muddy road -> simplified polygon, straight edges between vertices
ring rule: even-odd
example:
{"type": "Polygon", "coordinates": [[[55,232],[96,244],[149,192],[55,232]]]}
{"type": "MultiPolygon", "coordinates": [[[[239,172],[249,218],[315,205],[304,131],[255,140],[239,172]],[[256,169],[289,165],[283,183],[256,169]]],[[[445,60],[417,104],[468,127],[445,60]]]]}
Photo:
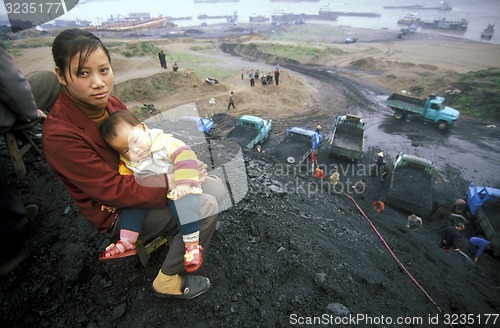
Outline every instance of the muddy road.
{"type": "MultiPolygon", "coordinates": [[[[371,163],[374,149],[384,151],[391,160],[401,151],[431,160],[436,166],[437,170],[447,185],[448,192],[454,196],[461,196],[470,182],[480,185],[496,187],[500,186],[499,168],[500,156],[500,128],[495,125],[477,121],[469,118],[461,117],[456,125],[445,131],[441,131],[433,124],[415,116],[409,116],[403,120],[396,120],[391,109],[384,105],[384,101],[393,91],[380,89],[348,76],[348,71],[344,69],[331,69],[326,67],[296,66],[286,66],[290,69],[317,80],[323,85],[321,94],[324,104],[332,104],[332,113],[328,113],[328,108],[323,108],[315,119],[323,125],[323,133],[327,138],[331,131],[334,115],[350,113],[361,116],[366,123],[365,140],[365,147],[366,153],[362,163],[371,163]],[[344,98],[339,99],[339,89],[344,98]],[[336,92],[328,91],[335,88],[336,92]]],[[[326,156],[320,156],[325,164],[332,164],[337,159],[330,159],[326,156]]],[[[308,117],[303,121],[296,124],[310,124],[312,117],[308,117]]],[[[272,139],[281,136],[276,134],[272,139]]]]}

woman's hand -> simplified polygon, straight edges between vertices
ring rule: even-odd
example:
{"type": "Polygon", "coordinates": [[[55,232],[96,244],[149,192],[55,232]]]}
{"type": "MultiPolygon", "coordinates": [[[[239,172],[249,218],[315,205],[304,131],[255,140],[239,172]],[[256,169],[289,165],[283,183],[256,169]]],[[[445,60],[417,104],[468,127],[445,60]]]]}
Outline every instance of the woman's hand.
{"type": "Polygon", "coordinates": [[[198,159],[199,175],[199,180],[200,184],[204,182],[205,181],[207,176],[208,176],[208,172],[207,171],[208,165],[203,162],[199,160],[198,159]]]}
{"type": "Polygon", "coordinates": [[[43,110],[39,109],[38,110],[38,114],[39,118],[46,119],[47,117],[47,115],[43,110]]]}

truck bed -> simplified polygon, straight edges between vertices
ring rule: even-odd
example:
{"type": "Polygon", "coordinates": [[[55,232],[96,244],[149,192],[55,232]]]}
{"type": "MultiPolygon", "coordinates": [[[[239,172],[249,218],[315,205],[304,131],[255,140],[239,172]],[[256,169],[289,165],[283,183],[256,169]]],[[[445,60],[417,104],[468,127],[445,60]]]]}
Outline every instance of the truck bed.
{"type": "Polygon", "coordinates": [[[394,93],[385,102],[389,107],[396,108],[407,111],[416,112],[420,112],[424,110],[426,100],[415,98],[394,93]]]}
{"type": "Polygon", "coordinates": [[[495,201],[493,202],[487,202],[483,204],[480,208],[478,208],[474,216],[477,222],[481,228],[484,233],[485,237],[492,243],[494,256],[500,257],[500,201],[495,201]]]}
{"type": "Polygon", "coordinates": [[[271,154],[276,158],[281,161],[286,161],[288,157],[294,157],[296,161],[296,164],[300,164],[298,162],[305,154],[311,150],[311,143],[307,141],[299,140],[296,138],[290,137],[286,137],[280,144],[276,146],[271,150],[271,154]]]}
{"type": "Polygon", "coordinates": [[[394,206],[422,216],[426,216],[430,214],[432,210],[432,193],[430,192],[432,185],[432,176],[417,168],[409,166],[403,166],[398,168],[394,171],[389,194],[387,196],[386,203],[394,206]],[[424,190],[429,192],[421,192],[424,190]]]}
{"type": "Polygon", "coordinates": [[[363,139],[356,136],[344,134],[341,134],[336,136],[333,141],[332,146],[357,151],[362,151],[363,141],[363,139]]]}
{"type": "Polygon", "coordinates": [[[344,157],[353,160],[360,159],[363,153],[364,143],[364,131],[360,129],[350,126],[342,125],[338,125],[333,134],[329,152],[330,156],[344,157]]]}
{"type": "Polygon", "coordinates": [[[234,141],[241,145],[243,147],[247,147],[247,146],[259,133],[259,131],[238,125],[229,133],[228,138],[229,139],[234,141]]]}

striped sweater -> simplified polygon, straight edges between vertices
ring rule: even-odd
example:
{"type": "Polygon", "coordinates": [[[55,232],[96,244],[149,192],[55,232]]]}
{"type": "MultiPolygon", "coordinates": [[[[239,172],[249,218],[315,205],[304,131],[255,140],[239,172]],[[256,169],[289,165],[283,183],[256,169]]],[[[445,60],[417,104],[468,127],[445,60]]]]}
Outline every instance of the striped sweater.
{"type": "MultiPolygon", "coordinates": [[[[122,157],[121,160],[125,163],[126,167],[132,171],[139,181],[141,177],[159,174],[169,174],[173,173],[175,184],[188,184],[191,186],[190,193],[201,194],[201,188],[199,188],[199,174],[197,157],[190,147],[180,140],[174,137],[170,134],[165,134],[161,129],[148,129],[152,141],[152,145],[150,151],[150,156],[138,162],[132,162],[122,157]]],[[[121,167],[120,172],[125,173],[121,167]]]]}

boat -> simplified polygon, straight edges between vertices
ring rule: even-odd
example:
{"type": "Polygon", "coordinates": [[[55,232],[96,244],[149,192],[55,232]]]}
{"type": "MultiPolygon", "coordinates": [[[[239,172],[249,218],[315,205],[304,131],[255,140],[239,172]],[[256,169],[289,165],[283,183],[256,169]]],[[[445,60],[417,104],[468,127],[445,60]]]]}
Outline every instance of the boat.
{"type": "Polygon", "coordinates": [[[263,23],[267,22],[271,19],[268,17],[266,17],[262,15],[252,15],[254,16],[249,16],[249,20],[250,22],[263,23]]]}
{"type": "Polygon", "coordinates": [[[318,14],[318,19],[325,18],[335,17],[335,19],[339,16],[351,16],[372,17],[378,17],[382,15],[378,13],[364,12],[352,12],[334,11],[331,4],[325,6],[323,6],[319,9],[318,14]]]}
{"type": "Polygon", "coordinates": [[[398,20],[397,23],[399,25],[409,25],[420,24],[421,20],[421,18],[417,16],[417,13],[410,13],[410,14],[398,20]]]}
{"type": "Polygon", "coordinates": [[[230,15],[213,15],[201,14],[197,16],[199,20],[210,19],[228,19],[234,16],[230,15]]]}
{"type": "Polygon", "coordinates": [[[125,17],[119,16],[114,19],[112,15],[107,21],[101,23],[98,29],[102,30],[117,31],[130,31],[139,29],[163,27],[167,23],[168,17],[157,17],[151,18],[149,14],[145,13],[132,13],[125,17]]]}
{"type": "Polygon", "coordinates": [[[423,5],[417,4],[413,5],[393,6],[383,6],[384,9],[398,9],[419,10],[441,10],[445,11],[452,10],[452,8],[449,4],[445,2],[440,2],[440,6],[428,7],[424,7],[423,5]]]}
{"type": "Polygon", "coordinates": [[[271,22],[274,24],[286,24],[290,23],[295,22],[300,18],[300,15],[295,14],[291,13],[287,13],[285,9],[279,9],[275,11],[274,11],[271,17],[271,22]]]}
{"type": "Polygon", "coordinates": [[[441,18],[443,19],[436,19],[432,21],[428,22],[423,21],[420,25],[423,28],[437,29],[457,31],[464,31],[467,29],[468,25],[468,20],[463,18],[464,19],[458,20],[448,20],[445,18],[441,18]]]}
{"type": "Polygon", "coordinates": [[[169,21],[173,21],[188,20],[192,20],[192,17],[190,16],[185,16],[173,17],[169,16],[167,17],[169,21]]]}
{"type": "Polygon", "coordinates": [[[46,30],[64,29],[69,28],[76,28],[87,29],[92,27],[92,22],[85,20],[69,20],[57,19],[50,22],[39,25],[41,29],[46,30]]]}
{"type": "Polygon", "coordinates": [[[481,34],[481,40],[491,40],[492,36],[493,38],[494,30],[494,24],[488,24],[487,28],[484,29],[481,34]]]}

